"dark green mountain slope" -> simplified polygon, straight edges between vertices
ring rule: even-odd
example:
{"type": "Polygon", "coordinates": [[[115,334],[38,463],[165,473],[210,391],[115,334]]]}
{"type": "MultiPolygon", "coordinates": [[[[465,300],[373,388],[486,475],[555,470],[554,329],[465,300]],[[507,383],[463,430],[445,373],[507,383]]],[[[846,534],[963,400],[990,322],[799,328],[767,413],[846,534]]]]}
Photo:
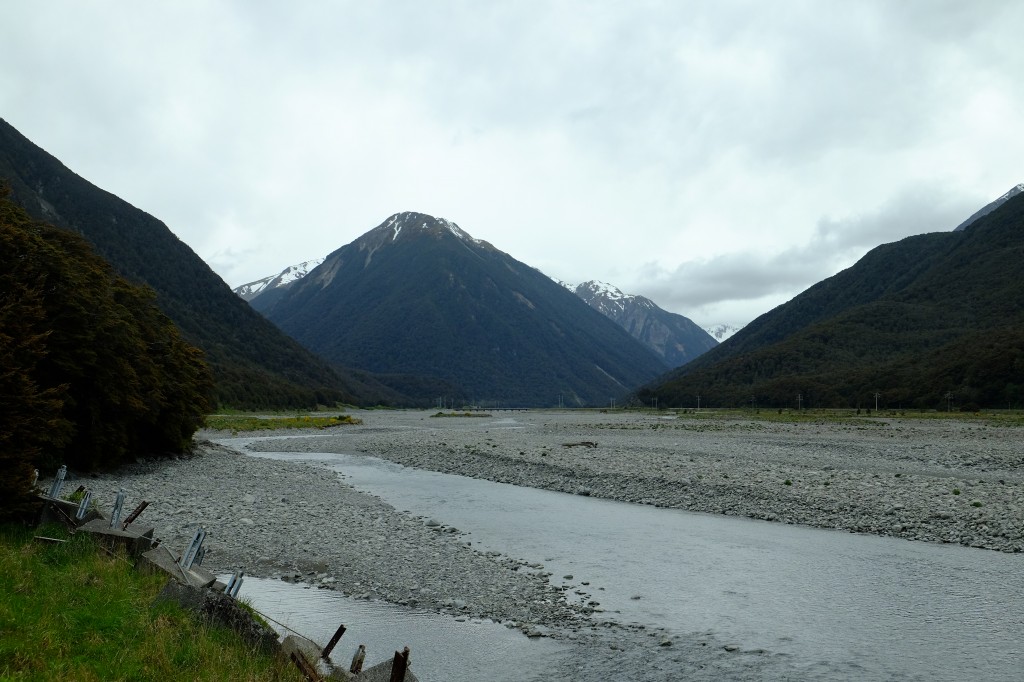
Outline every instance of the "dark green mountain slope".
{"type": "Polygon", "coordinates": [[[256,408],[279,407],[310,407],[318,403],[351,402],[377,402],[386,390],[371,377],[343,376],[250,309],[194,252],[157,219],[79,177],[0,118],[0,181],[9,184],[14,199],[36,218],[82,234],[119,274],[134,282],[147,284],[157,292],[157,305],[178,325],[188,340],[203,349],[214,375],[218,402],[228,406],[256,408]]]}
{"type": "Polygon", "coordinates": [[[642,401],[658,397],[660,404],[690,406],[700,393],[705,404],[796,406],[799,394],[802,406],[873,406],[875,392],[880,392],[880,405],[931,407],[947,404],[944,396],[951,391],[957,403],[1003,406],[1024,401],[1024,206],[1024,197],[1019,195],[963,231],[922,235],[875,248],[854,266],[814,286],[782,306],[762,316],[722,345],[637,393],[642,401]]]}
{"type": "Polygon", "coordinates": [[[250,303],[298,340],[327,359],[341,360],[373,372],[429,375],[462,387],[461,399],[485,404],[554,405],[561,395],[565,404],[602,405],[664,371],[667,365],[625,331],[545,275],[485,243],[471,238],[452,223],[416,213],[401,213],[334,253],[305,277],[266,298],[259,296],[250,303]]]}

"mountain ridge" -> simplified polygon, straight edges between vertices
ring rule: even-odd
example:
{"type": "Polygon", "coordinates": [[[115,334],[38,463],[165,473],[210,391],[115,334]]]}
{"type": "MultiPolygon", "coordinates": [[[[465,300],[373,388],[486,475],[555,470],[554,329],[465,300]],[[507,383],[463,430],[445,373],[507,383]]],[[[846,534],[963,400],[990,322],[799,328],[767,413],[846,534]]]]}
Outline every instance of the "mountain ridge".
{"type": "Polygon", "coordinates": [[[990,213],[1001,206],[1010,199],[1024,192],[1024,183],[1019,183],[1001,196],[983,207],[977,211],[953,230],[955,232],[963,231],[979,219],[990,213]]]}
{"type": "MultiPolygon", "coordinates": [[[[589,305],[614,321],[638,340],[656,353],[672,368],[690,361],[735,332],[737,328],[726,325],[718,325],[709,330],[701,328],[684,316],[666,311],[645,297],[623,293],[613,285],[593,280],[576,285],[552,279],[557,283],[579,297],[589,305]]],[[[261,278],[234,288],[236,294],[249,302],[258,297],[264,297],[256,308],[268,308],[283,293],[277,289],[284,289],[309,274],[313,267],[322,263],[325,257],[287,267],[279,273],[261,278]]],[[[399,234],[388,233],[393,217],[374,230],[382,230],[377,239],[382,242],[397,240],[399,234]]],[[[445,227],[455,235],[491,249],[492,245],[465,235],[457,224],[446,221],[452,228],[445,227]]],[[[373,249],[369,249],[368,259],[372,259],[373,249]]]]}
{"type": "Polygon", "coordinates": [[[686,364],[717,345],[717,341],[703,329],[684,316],[663,310],[647,297],[625,293],[613,285],[595,280],[590,280],[574,286],[566,283],[561,283],[589,305],[619,325],[631,335],[656,353],[672,368],[686,364]]]}
{"type": "Polygon", "coordinates": [[[639,399],[659,398],[661,404],[689,404],[691,394],[715,395],[720,405],[794,405],[799,394],[803,406],[839,407],[871,404],[869,397],[878,392],[885,406],[941,407],[947,393],[955,394],[963,404],[1006,405],[1024,399],[1024,195],[1018,193],[965,230],[918,235],[874,248],[853,266],[805,290],[789,302],[757,318],[727,342],[682,368],[667,374],[638,391],[639,399]]]}

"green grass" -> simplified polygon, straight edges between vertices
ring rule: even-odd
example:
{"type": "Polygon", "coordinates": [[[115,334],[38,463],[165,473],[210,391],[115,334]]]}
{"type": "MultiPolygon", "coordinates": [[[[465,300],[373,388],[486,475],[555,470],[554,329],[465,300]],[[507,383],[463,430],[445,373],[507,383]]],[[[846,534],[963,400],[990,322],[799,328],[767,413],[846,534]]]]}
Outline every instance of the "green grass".
{"type": "Polygon", "coordinates": [[[33,541],[33,532],[12,526],[0,526],[0,679],[5,680],[301,680],[300,674],[287,662],[254,650],[229,628],[203,624],[174,603],[149,607],[166,580],[165,576],[144,574],[135,570],[124,557],[107,555],[85,532],[69,537],[58,527],[39,530],[38,535],[66,538],[66,543],[53,545],[33,541]]]}
{"type": "Polygon", "coordinates": [[[242,415],[228,414],[209,415],[206,419],[206,428],[220,430],[229,430],[234,432],[291,429],[316,428],[321,429],[345,425],[362,424],[361,420],[354,418],[349,415],[321,416],[292,416],[257,416],[250,413],[242,415]]]}

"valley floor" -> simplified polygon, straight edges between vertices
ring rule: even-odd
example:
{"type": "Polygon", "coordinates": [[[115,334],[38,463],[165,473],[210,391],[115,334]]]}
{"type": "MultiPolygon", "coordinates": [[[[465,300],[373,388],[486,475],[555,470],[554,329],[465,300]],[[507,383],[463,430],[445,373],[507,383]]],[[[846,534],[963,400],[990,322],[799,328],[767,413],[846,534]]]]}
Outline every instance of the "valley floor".
{"type": "Polygon", "coordinates": [[[854,418],[813,422],[782,422],[686,415],[677,416],[626,412],[538,412],[497,414],[495,419],[425,417],[422,413],[366,414],[364,428],[338,431],[336,436],[261,444],[253,449],[370,454],[408,466],[520,485],[701,512],[730,515],[1015,552],[1024,551],[1024,431],[1021,427],[992,425],[980,419],[894,419],[854,418]]]}
{"type": "MultiPolygon", "coordinates": [[[[198,457],[159,463],[140,463],[87,482],[97,500],[112,499],[118,488],[127,491],[129,508],[145,498],[151,504],[137,524],[155,526],[157,536],[174,548],[184,548],[197,524],[209,530],[207,568],[224,573],[244,566],[247,574],[300,580],[366,599],[380,599],[468,617],[491,618],[534,635],[540,632],[574,643],[570,669],[590,671],[582,679],[602,679],[600,670],[619,670],[612,679],[788,679],[786,659],[761,651],[727,653],[711,636],[659,646],[670,635],[605,624],[584,607],[567,604],[540,568],[512,558],[477,553],[456,531],[430,525],[344,484],[310,453],[366,454],[419,468],[624,501],[1017,552],[1024,549],[1024,461],[1020,428],[993,426],[979,420],[857,420],[815,423],[791,423],[636,413],[550,412],[495,413],[490,417],[432,417],[430,412],[367,411],[356,414],[364,423],[300,437],[255,441],[248,450],[294,453],[296,461],[255,457],[203,440],[198,457]]],[[[198,436],[220,439],[231,434],[207,432],[198,436]]]]}

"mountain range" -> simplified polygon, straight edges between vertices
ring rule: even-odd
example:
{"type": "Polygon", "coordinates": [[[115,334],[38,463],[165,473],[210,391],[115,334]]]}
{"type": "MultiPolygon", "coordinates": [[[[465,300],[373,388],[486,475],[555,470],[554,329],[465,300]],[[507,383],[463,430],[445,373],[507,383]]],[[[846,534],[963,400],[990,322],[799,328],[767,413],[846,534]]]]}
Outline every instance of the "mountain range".
{"type": "Polygon", "coordinates": [[[759,317],[722,345],[643,388],[636,396],[645,403],[657,397],[661,405],[691,406],[701,394],[705,405],[840,406],[873,405],[876,392],[882,405],[890,407],[946,407],[954,402],[960,405],[1004,406],[1024,403],[1024,193],[1012,192],[999,206],[955,231],[919,235],[877,247],[851,267],[807,289],[791,301],[759,317]]]}
{"type": "Polygon", "coordinates": [[[400,373],[430,377],[449,385],[462,401],[493,405],[601,405],[664,372],[670,366],[624,330],[539,271],[520,262],[486,242],[473,238],[452,221],[407,211],[392,216],[377,227],[327,256],[323,262],[287,286],[267,287],[249,303],[308,348],[331,361],[383,374],[400,373]]]}
{"type": "MultiPolygon", "coordinates": [[[[684,316],[663,310],[651,300],[641,296],[626,294],[612,285],[594,280],[575,285],[555,280],[596,310],[618,324],[632,336],[652,350],[670,367],[677,367],[697,357],[733,334],[737,328],[719,324],[710,331],[701,328],[684,316]]],[[[290,266],[277,274],[238,286],[234,290],[237,295],[250,302],[260,296],[280,296],[282,292],[274,290],[286,288],[306,275],[325,259],[321,258],[290,266]]],[[[269,298],[262,301],[258,308],[269,307],[269,298]]]]}
{"type": "Polygon", "coordinates": [[[32,217],[81,234],[123,278],[152,287],[157,305],[205,355],[213,373],[219,405],[237,407],[306,407],[337,402],[419,404],[444,396],[470,402],[513,405],[604,405],[629,391],[644,404],[657,397],[661,406],[689,406],[700,393],[705,405],[841,406],[868,405],[922,407],[951,405],[1020,405],[1024,398],[1024,184],[1015,187],[952,231],[920,235],[875,248],[850,268],[815,285],[699,355],[700,343],[677,335],[692,328],[607,285],[589,282],[569,290],[446,220],[415,213],[400,213],[325,258],[253,285],[243,294],[277,326],[255,312],[159,220],[79,177],[0,119],[0,182],[32,217]],[[670,350],[698,355],[666,373],[682,356],[669,357],[670,350]]]}

